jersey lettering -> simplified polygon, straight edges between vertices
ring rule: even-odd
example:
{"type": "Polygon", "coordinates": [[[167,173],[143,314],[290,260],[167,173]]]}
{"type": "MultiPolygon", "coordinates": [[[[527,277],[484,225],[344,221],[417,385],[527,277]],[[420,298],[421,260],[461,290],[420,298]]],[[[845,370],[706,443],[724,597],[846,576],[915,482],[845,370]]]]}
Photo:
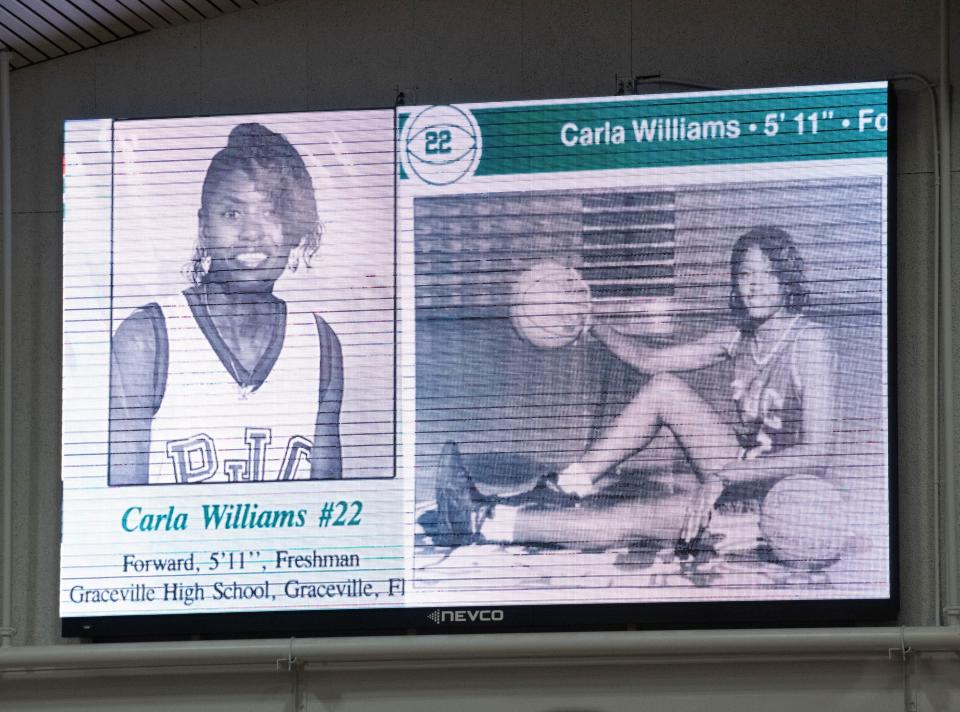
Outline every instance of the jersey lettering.
{"type": "Polygon", "coordinates": [[[236,482],[249,481],[249,470],[246,462],[241,460],[225,460],[223,464],[224,471],[227,477],[230,482],[236,482]]]}
{"type": "Polygon", "coordinates": [[[288,443],[280,473],[279,480],[290,480],[295,479],[301,466],[305,466],[309,472],[310,462],[310,453],[312,449],[312,444],[308,439],[298,436],[292,436],[288,443]]]}
{"type": "Polygon", "coordinates": [[[205,434],[201,433],[191,437],[167,442],[166,451],[172,462],[177,483],[191,483],[202,482],[214,476],[218,467],[216,450],[213,440],[205,434]]]}
{"type": "Polygon", "coordinates": [[[253,428],[247,427],[245,431],[244,440],[248,448],[248,460],[251,481],[261,481],[265,478],[266,452],[266,447],[272,440],[270,428],[253,428]]]}
{"type": "MultiPolygon", "coordinates": [[[[166,447],[167,455],[173,465],[176,481],[180,483],[196,483],[208,481],[218,474],[219,464],[216,442],[208,435],[200,433],[191,437],[167,442],[166,447]]],[[[229,459],[223,461],[222,472],[228,482],[244,482],[261,481],[267,478],[266,466],[268,447],[272,442],[272,430],[268,428],[246,427],[244,431],[244,441],[247,447],[247,460],[229,459]]],[[[310,440],[297,434],[289,438],[281,466],[274,479],[290,480],[305,472],[309,477],[312,445],[310,440]]]]}

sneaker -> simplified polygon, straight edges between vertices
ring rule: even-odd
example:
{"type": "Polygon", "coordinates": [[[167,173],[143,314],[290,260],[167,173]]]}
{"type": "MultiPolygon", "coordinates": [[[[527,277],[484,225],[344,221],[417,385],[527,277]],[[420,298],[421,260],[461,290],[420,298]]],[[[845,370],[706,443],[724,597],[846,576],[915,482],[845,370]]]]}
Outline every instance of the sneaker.
{"type": "Polygon", "coordinates": [[[458,447],[455,442],[447,442],[443,448],[436,473],[436,501],[437,507],[435,529],[432,539],[435,545],[452,547],[472,544],[483,540],[479,532],[479,513],[485,503],[485,498],[480,494],[463,463],[458,447]]]}

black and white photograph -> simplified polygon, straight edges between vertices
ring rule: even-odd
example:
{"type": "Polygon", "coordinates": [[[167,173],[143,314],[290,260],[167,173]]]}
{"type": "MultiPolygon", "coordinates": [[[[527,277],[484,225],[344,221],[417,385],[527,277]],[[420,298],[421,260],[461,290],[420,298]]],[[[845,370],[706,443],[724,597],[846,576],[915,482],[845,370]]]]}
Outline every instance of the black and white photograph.
{"type": "Polygon", "coordinates": [[[418,591],[503,591],[504,600],[537,602],[553,589],[590,601],[829,597],[868,597],[887,584],[887,341],[884,192],[882,179],[844,178],[446,196],[415,199],[417,335],[417,524],[414,572],[418,591]]]}
{"type": "Polygon", "coordinates": [[[114,134],[108,482],[112,486],[158,484],[227,483],[381,477],[394,476],[394,277],[391,114],[357,120],[347,113],[117,123],[114,134]]]}

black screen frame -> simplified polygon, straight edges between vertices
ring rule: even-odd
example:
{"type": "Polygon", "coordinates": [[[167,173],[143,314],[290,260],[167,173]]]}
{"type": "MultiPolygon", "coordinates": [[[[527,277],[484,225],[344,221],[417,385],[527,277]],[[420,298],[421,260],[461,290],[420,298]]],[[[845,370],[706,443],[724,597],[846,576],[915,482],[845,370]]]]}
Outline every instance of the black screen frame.
{"type": "Polygon", "coordinates": [[[543,631],[646,630],[834,626],[895,622],[900,609],[898,433],[898,418],[896,260],[897,221],[896,208],[897,114],[896,95],[888,82],[888,111],[893,131],[887,131],[887,305],[889,553],[890,594],[887,598],[732,602],[679,602],[592,604],[557,604],[477,607],[407,607],[364,609],[305,610],[263,613],[187,613],[171,615],[77,616],[61,617],[61,634],[65,637],[81,638],[97,642],[238,638],[412,634],[497,633],[543,631]],[[433,620],[446,611],[446,620],[433,620]]]}

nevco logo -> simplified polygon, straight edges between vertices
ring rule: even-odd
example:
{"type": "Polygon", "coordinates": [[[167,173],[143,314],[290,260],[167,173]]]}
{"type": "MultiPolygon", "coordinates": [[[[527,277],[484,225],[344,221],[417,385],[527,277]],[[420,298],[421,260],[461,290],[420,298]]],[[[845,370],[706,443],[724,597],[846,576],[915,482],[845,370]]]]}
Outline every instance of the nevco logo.
{"type": "Polygon", "coordinates": [[[436,609],[428,615],[428,619],[432,621],[436,624],[445,623],[490,622],[504,621],[504,611],[500,609],[464,609],[444,610],[436,609]]]}

